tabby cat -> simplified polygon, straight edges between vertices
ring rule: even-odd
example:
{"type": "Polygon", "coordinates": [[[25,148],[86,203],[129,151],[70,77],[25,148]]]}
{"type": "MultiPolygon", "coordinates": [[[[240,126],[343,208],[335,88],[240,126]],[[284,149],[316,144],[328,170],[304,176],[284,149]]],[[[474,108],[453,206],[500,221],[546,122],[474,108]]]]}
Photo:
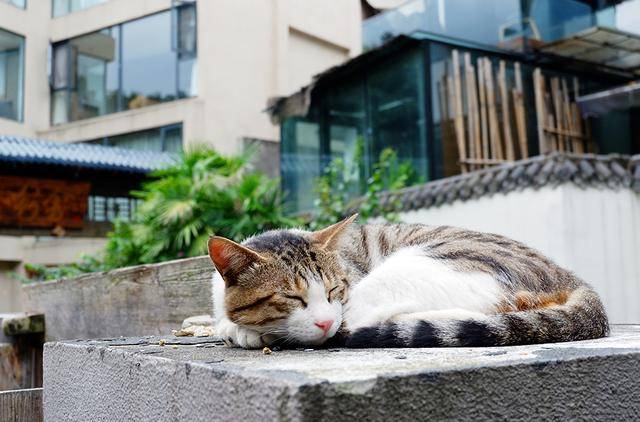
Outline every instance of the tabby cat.
{"type": "Polygon", "coordinates": [[[221,237],[212,237],[208,243],[210,257],[218,271],[213,278],[214,317],[217,332],[228,344],[248,348],[257,348],[277,343],[310,346],[320,345],[333,338],[348,347],[498,346],[581,340],[607,336],[609,329],[602,303],[592,288],[574,275],[527,246],[499,235],[482,233],[446,226],[436,227],[414,224],[354,224],[355,215],[316,233],[295,229],[270,231],[248,239],[240,244],[221,237]]]}

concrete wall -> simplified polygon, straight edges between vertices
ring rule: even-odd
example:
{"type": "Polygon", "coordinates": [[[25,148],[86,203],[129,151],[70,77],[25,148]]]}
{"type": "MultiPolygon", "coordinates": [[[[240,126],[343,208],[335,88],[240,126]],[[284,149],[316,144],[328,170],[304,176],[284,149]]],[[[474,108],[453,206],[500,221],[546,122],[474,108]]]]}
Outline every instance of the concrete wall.
{"type": "Polygon", "coordinates": [[[81,253],[93,254],[101,250],[106,242],[105,238],[63,238],[44,236],[0,236],[0,313],[24,311],[24,304],[21,286],[19,281],[10,276],[10,273],[24,273],[24,263],[48,265],[68,264],[77,261],[81,253]]]}
{"type": "Polygon", "coordinates": [[[279,140],[278,128],[273,126],[264,111],[269,97],[289,94],[310,81],[312,76],[359,53],[361,48],[360,23],[360,2],[356,0],[329,2],[322,0],[202,0],[197,3],[198,31],[197,98],[163,104],[50,127],[50,99],[47,75],[47,49],[49,44],[171,8],[171,0],[115,0],[64,16],[51,19],[51,1],[29,1],[25,11],[0,1],[0,27],[26,37],[24,124],[0,118],[0,134],[33,136],[65,142],[93,139],[182,122],[185,143],[208,142],[224,153],[240,152],[243,138],[279,140]]]}
{"type": "Polygon", "coordinates": [[[436,225],[450,225],[501,234],[521,241],[541,251],[594,286],[602,297],[612,323],[640,323],[640,306],[636,300],[640,295],[640,195],[628,189],[613,190],[607,189],[581,189],[573,185],[566,184],[555,188],[547,187],[537,190],[528,189],[464,202],[459,201],[449,205],[402,213],[400,218],[404,221],[436,225]]]}

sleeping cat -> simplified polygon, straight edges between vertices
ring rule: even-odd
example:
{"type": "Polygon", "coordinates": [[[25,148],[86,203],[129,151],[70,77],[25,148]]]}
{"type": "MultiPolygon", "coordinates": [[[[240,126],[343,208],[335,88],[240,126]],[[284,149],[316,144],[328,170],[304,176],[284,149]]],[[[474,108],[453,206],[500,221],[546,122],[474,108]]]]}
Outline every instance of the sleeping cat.
{"type": "Polygon", "coordinates": [[[241,244],[217,236],[209,240],[209,254],[218,271],[213,278],[214,317],[217,333],[230,345],[248,348],[257,348],[276,343],[311,346],[323,344],[339,333],[343,344],[349,347],[497,346],[580,340],[607,336],[609,329],[602,303],[590,286],[537,252],[520,243],[498,235],[481,233],[447,226],[435,227],[413,224],[354,224],[355,216],[317,232],[293,229],[270,231],[248,239],[241,244]]]}

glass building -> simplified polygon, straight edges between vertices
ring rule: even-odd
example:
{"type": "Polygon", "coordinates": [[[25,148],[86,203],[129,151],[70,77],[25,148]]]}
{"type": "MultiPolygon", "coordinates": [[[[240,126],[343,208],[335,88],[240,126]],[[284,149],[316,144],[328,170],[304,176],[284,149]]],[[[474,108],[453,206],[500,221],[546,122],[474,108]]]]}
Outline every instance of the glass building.
{"type": "Polygon", "coordinates": [[[18,121],[22,121],[23,106],[24,74],[24,38],[20,36],[4,30],[0,29],[0,117],[18,121]]]}
{"type": "Polygon", "coordinates": [[[57,43],[53,47],[51,94],[52,101],[51,120],[54,125],[142,107],[195,95],[196,49],[196,18],[195,5],[188,4],[57,43]]]}
{"type": "MultiPolygon", "coordinates": [[[[593,66],[512,52],[427,34],[415,34],[410,37],[401,36],[342,65],[318,76],[313,85],[303,90],[298,96],[311,95],[307,107],[281,112],[274,110],[281,120],[281,169],[282,183],[292,210],[303,211],[313,208],[315,180],[334,157],[341,157],[347,162],[353,159],[359,141],[364,143],[365,179],[383,148],[390,147],[396,150],[401,160],[410,161],[421,179],[427,181],[459,174],[458,153],[455,142],[445,141],[441,112],[439,86],[447,75],[453,74],[452,53],[454,49],[463,54],[468,52],[474,60],[480,56],[489,58],[496,69],[500,60],[507,62],[507,78],[513,79],[513,66],[517,61],[522,69],[529,155],[539,154],[532,71],[539,66],[548,77],[559,76],[577,78],[582,95],[627,83],[631,76],[600,71],[593,66]]],[[[640,131],[636,123],[640,115],[636,108],[609,114],[592,120],[590,127],[600,153],[640,153],[640,131]]],[[[300,104],[295,95],[283,100],[300,104]]]]}

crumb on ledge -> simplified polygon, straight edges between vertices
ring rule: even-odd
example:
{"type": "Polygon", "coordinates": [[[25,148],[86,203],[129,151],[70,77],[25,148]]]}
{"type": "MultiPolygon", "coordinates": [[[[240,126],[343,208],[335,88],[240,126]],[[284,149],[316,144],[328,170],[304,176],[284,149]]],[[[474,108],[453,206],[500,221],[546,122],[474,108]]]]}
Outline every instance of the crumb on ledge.
{"type": "Polygon", "coordinates": [[[268,355],[272,354],[272,350],[268,347],[264,347],[262,350],[262,351],[264,355],[268,355]]]}
{"type": "Polygon", "coordinates": [[[164,346],[166,344],[166,340],[165,339],[161,339],[158,341],[158,345],[160,346],[164,346]]]}

